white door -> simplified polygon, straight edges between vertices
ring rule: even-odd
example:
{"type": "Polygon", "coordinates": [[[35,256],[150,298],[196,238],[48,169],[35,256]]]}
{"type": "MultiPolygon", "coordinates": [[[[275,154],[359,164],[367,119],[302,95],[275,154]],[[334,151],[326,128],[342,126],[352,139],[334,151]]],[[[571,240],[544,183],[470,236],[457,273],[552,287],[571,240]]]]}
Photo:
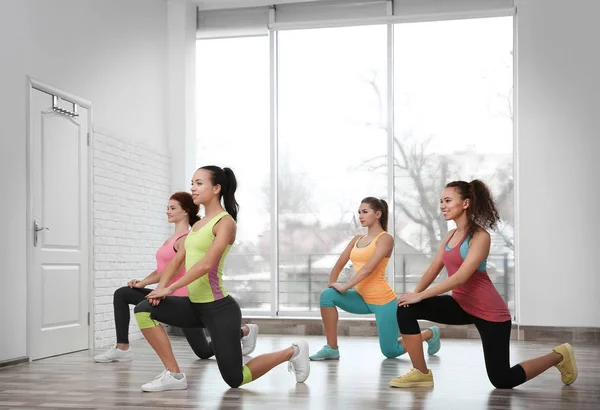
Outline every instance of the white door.
{"type": "MultiPolygon", "coordinates": [[[[86,109],[78,107],[78,116],[71,116],[53,110],[53,96],[32,88],[30,103],[30,144],[29,148],[30,214],[28,293],[28,355],[31,360],[87,349],[88,345],[89,277],[88,198],[88,117],[86,109]]],[[[74,106],[67,106],[67,110],[73,110],[74,106]]]]}

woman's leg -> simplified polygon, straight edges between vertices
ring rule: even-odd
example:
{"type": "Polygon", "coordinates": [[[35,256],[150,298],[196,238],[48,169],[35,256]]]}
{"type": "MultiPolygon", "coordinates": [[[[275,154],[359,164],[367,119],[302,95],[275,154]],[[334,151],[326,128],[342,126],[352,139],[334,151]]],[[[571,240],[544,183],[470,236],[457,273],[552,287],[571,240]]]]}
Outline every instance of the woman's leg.
{"type": "Polygon", "coordinates": [[[481,336],[487,373],[490,381],[496,388],[513,388],[537,376],[552,367],[557,366],[561,372],[564,384],[571,384],[577,378],[577,370],[572,349],[568,344],[559,346],[550,353],[521,363],[511,367],[509,350],[511,327],[511,321],[501,322],[491,322],[476,318],[475,324],[481,336]],[[564,361],[563,366],[559,364],[564,361]]]}
{"type": "Polygon", "coordinates": [[[127,350],[129,343],[128,335],[130,319],[130,305],[136,305],[144,300],[146,295],[150,293],[152,289],[138,288],[132,288],[125,286],[118,289],[114,292],[113,301],[117,348],[123,350],[127,350]]]}
{"type": "Polygon", "coordinates": [[[328,288],[322,292],[320,300],[321,312],[327,343],[331,349],[338,350],[337,335],[338,312],[336,306],[347,312],[357,314],[368,314],[372,312],[359,294],[353,290],[349,290],[343,294],[332,288],[328,288]]]}
{"type": "Polygon", "coordinates": [[[168,336],[165,331],[160,322],[183,328],[187,328],[202,327],[203,325],[199,320],[191,302],[185,297],[165,297],[157,306],[153,306],[146,300],[137,304],[134,310],[137,322],[144,336],[148,341],[159,357],[168,371],[174,373],[180,373],[179,367],[174,356],[168,336]]]}
{"type": "MultiPolygon", "coordinates": [[[[397,302],[395,299],[384,305],[378,305],[368,304],[369,309],[375,314],[379,341],[382,354],[388,358],[395,358],[405,353],[405,349],[403,344],[403,340],[398,338],[399,332],[396,316],[397,306],[397,302]]],[[[429,341],[433,336],[432,330],[428,329],[421,332],[421,341],[429,341]]]]}
{"type": "Polygon", "coordinates": [[[403,306],[397,308],[397,316],[398,326],[402,335],[405,348],[409,355],[414,369],[405,375],[392,380],[390,384],[395,387],[406,387],[429,386],[433,386],[433,378],[425,363],[422,341],[418,319],[423,319],[439,323],[459,325],[473,323],[473,319],[465,312],[451,296],[447,295],[443,295],[426,299],[416,304],[407,307],[403,306]]]}
{"type": "Polygon", "coordinates": [[[136,305],[145,299],[145,296],[151,291],[147,289],[130,288],[126,286],[118,289],[114,292],[113,301],[116,337],[116,346],[112,346],[104,352],[98,355],[94,356],[94,361],[101,363],[106,363],[118,361],[132,361],[133,355],[129,348],[129,341],[128,337],[130,318],[130,310],[129,305],[136,305]]]}
{"type": "Polygon", "coordinates": [[[215,354],[219,369],[224,380],[230,387],[238,387],[260,377],[276,366],[286,361],[290,361],[294,367],[297,381],[302,382],[308,377],[309,370],[307,346],[306,342],[300,342],[280,351],[259,356],[243,365],[239,335],[240,330],[241,314],[240,308],[233,298],[228,297],[208,304],[194,304],[195,309],[200,312],[200,317],[210,333],[215,354]]]}
{"type": "Polygon", "coordinates": [[[182,330],[187,341],[189,345],[192,349],[198,358],[203,359],[208,359],[214,355],[214,352],[212,346],[212,342],[209,342],[206,336],[204,328],[183,328],[182,330]]]}

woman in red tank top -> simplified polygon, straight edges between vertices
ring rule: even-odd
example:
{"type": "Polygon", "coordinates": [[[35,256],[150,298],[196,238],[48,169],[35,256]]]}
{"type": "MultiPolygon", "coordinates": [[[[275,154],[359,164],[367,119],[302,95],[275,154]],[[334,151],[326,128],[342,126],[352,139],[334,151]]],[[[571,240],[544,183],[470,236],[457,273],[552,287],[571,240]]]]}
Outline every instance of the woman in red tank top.
{"type": "Polygon", "coordinates": [[[487,229],[494,229],[499,221],[499,216],[488,187],[481,181],[475,180],[471,182],[457,181],[447,184],[440,199],[440,207],[445,221],[455,221],[457,228],[449,232],[438,250],[431,264],[424,274],[413,292],[407,292],[398,297],[397,319],[404,343],[414,368],[406,374],[391,380],[390,385],[394,387],[433,387],[433,375],[425,363],[418,319],[453,325],[474,324],[481,336],[487,373],[491,383],[497,388],[513,388],[535,377],[553,366],[557,367],[561,374],[562,382],[568,385],[574,382],[577,377],[577,368],[572,347],[567,343],[554,348],[552,352],[510,367],[509,348],[511,325],[511,317],[506,304],[493,285],[485,269],[491,241],[487,229]],[[444,266],[447,270],[448,278],[430,287],[444,266]],[[443,294],[452,290],[451,296],[443,294]]]}

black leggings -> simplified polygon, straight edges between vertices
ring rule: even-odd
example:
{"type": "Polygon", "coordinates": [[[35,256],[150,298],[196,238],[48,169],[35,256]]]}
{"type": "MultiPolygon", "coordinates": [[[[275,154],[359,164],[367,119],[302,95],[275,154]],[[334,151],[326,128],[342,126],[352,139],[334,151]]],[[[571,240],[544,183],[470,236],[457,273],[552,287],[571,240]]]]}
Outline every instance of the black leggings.
{"type": "Polygon", "coordinates": [[[236,301],[230,296],[216,301],[205,303],[193,303],[186,297],[174,297],[168,296],[156,306],[152,306],[147,300],[140,303],[134,309],[135,314],[149,314],[151,320],[183,328],[196,328],[200,330],[205,327],[211,336],[212,344],[218,367],[224,381],[231,387],[237,387],[250,380],[244,380],[244,373],[240,339],[241,333],[241,310],[236,301]]]}
{"type": "MultiPolygon", "coordinates": [[[[127,286],[119,288],[115,291],[113,301],[117,343],[124,343],[129,344],[128,334],[130,319],[130,314],[129,305],[137,305],[141,302],[146,301],[145,296],[151,292],[151,289],[141,288],[130,288],[127,286]]],[[[184,335],[195,354],[202,359],[207,359],[213,356],[214,354],[211,344],[207,339],[203,329],[195,328],[182,328],[184,335]]]]}
{"type": "Polygon", "coordinates": [[[398,325],[402,335],[415,335],[420,333],[420,328],[417,320],[422,319],[444,324],[457,325],[474,324],[481,336],[487,373],[490,381],[495,388],[512,388],[526,382],[526,373],[520,364],[510,367],[509,347],[511,328],[511,321],[499,322],[490,322],[471,315],[464,311],[456,301],[449,295],[442,295],[429,298],[408,307],[398,307],[397,312],[398,325]]]}

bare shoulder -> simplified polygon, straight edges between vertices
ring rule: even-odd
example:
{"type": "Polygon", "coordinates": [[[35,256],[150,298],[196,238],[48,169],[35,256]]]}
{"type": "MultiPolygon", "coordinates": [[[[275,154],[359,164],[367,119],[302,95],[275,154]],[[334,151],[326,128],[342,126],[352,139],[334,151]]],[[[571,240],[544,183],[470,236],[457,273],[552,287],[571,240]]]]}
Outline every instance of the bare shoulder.
{"type": "Polygon", "coordinates": [[[480,241],[489,243],[491,241],[491,237],[488,231],[482,228],[478,227],[475,231],[472,237],[472,241],[480,241]]]}
{"type": "Polygon", "coordinates": [[[377,243],[389,244],[389,243],[393,244],[394,243],[394,239],[392,235],[388,232],[385,232],[384,234],[380,236],[378,241],[377,243]]]}
{"type": "Polygon", "coordinates": [[[215,230],[225,229],[226,230],[235,231],[236,229],[236,224],[235,220],[230,216],[232,215],[224,215],[215,225],[215,230]]]}

